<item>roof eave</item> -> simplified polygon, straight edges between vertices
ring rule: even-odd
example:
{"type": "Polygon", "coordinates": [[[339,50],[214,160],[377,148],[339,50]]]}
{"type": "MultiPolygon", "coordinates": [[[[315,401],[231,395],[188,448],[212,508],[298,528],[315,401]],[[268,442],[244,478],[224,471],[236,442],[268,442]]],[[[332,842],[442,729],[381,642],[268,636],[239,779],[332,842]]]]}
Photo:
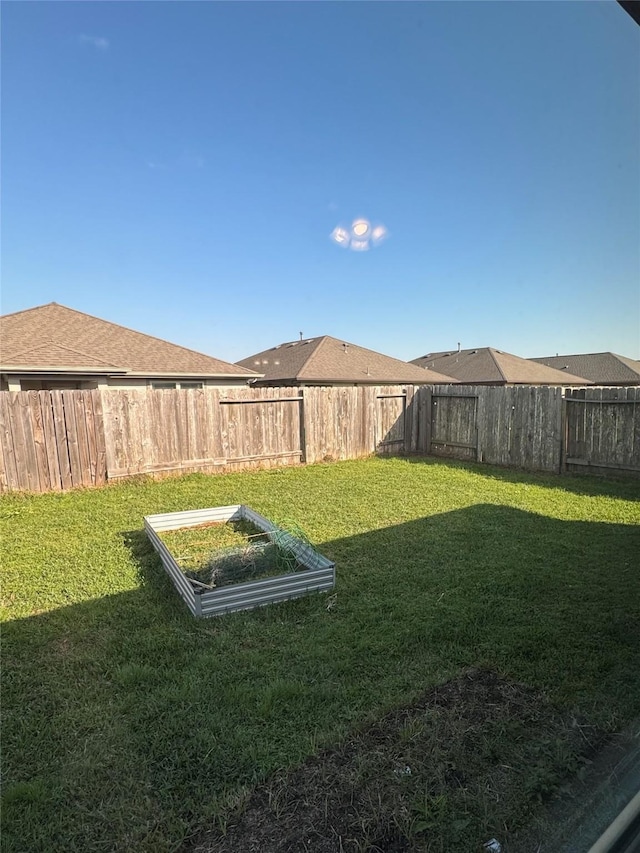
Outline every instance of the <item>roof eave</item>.
{"type": "MultiPolygon", "coordinates": [[[[421,384],[426,385],[431,384],[435,384],[438,380],[420,377],[402,378],[393,378],[369,376],[365,376],[358,377],[296,377],[289,381],[305,383],[324,384],[329,384],[339,382],[377,385],[408,384],[412,385],[421,384]]],[[[452,378],[450,379],[441,379],[438,384],[452,384],[459,381],[452,378]]]]}
{"type": "Polygon", "coordinates": [[[265,375],[247,371],[241,374],[231,373],[174,372],[154,371],[132,371],[126,368],[67,367],[47,366],[40,366],[0,365],[0,372],[4,374],[49,374],[73,376],[80,376],[95,375],[134,378],[171,378],[179,379],[183,378],[204,379],[241,379],[248,380],[261,378],[265,375]]]}
{"type": "Polygon", "coordinates": [[[80,367],[68,367],[52,366],[0,365],[0,372],[7,374],[40,374],[45,373],[49,374],[80,375],[94,374],[101,375],[112,375],[117,376],[128,375],[128,368],[104,367],[104,368],[92,366],[80,367]]]}
{"type": "Polygon", "coordinates": [[[232,373],[214,373],[192,372],[176,372],[154,371],[132,371],[127,373],[127,378],[152,378],[157,377],[168,378],[219,379],[241,379],[248,380],[261,378],[265,375],[249,371],[240,374],[232,373]]]}

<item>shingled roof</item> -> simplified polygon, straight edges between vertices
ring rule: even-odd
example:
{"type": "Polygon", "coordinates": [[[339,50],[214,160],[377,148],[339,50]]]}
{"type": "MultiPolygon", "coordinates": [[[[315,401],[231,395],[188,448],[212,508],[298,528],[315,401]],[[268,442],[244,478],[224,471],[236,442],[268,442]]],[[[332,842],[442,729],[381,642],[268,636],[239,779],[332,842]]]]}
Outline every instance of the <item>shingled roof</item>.
{"type": "Polygon", "coordinates": [[[0,317],[0,372],[39,372],[105,374],[109,375],[217,378],[251,378],[255,372],[183,347],[52,302],[48,304],[0,317]]]}
{"type": "Polygon", "coordinates": [[[553,356],[534,358],[529,360],[563,371],[567,371],[581,375],[599,385],[640,385],[640,362],[611,352],[593,353],[553,356]]]}
{"type": "Polygon", "coordinates": [[[490,347],[431,353],[411,361],[416,365],[444,372],[456,378],[459,382],[470,384],[508,385],[514,384],[549,385],[588,385],[593,383],[580,376],[560,371],[490,347]]]}
{"type": "Polygon", "coordinates": [[[427,372],[408,363],[362,347],[326,335],[319,337],[283,343],[238,361],[241,366],[263,373],[265,378],[257,384],[299,383],[320,384],[342,383],[373,384],[386,384],[407,383],[411,384],[452,383],[454,379],[434,371],[427,372]]]}

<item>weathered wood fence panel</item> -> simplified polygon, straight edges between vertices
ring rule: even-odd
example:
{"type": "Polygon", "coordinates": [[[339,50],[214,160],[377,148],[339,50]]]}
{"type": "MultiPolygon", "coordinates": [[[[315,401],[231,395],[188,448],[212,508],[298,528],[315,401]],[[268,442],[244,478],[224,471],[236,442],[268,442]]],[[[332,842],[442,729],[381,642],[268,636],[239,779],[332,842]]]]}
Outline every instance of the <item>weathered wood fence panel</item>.
{"type": "Polygon", "coordinates": [[[478,425],[477,420],[478,398],[475,394],[460,394],[454,395],[436,390],[432,394],[430,452],[435,455],[440,455],[475,461],[478,457],[478,425]]]}
{"type": "Polygon", "coordinates": [[[430,453],[472,459],[498,465],[544,471],[560,471],[563,435],[562,426],[562,388],[535,386],[514,386],[506,387],[449,385],[434,387],[431,423],[430,453]]]}
{"type": "Polygon", "coordinates": [[[240,468],[300,462],[302,454],[300,443],[301,428],[300,413],[301,398],[298,388],[234,389],[205,389],[182,390],[169,389],[109,390],[103,392],[104,417],[108,478],[115,479],[141,473],[156,473],[227,470],[240,468]]]}
{"type": "Polygon", "coordinates": [[[408,428],[407,402],[408,390],[391,386],[382,386],[376,395],[375,418],[375,450],[380,453],[387,454],[395,454],[406,451],[406,432],[408,428]]]}
{"type": "MultiPolygon", "coordinates": [[[[413,386],[389,386],[329,387],[312,386],[301,389],[304,402],[303,409],[304,415],[303,426],[305,462],[331,461],[364,457],[375,452],[404,452],[405,448],[407,394],[413,395],[413,386]]],[[[416,414],[416,437],[414,442],[417,446],[417,418],[416,414]]]]}
{"type": "Polygon", "coordinates": [[[46,391],[0,392],[0,490],[18,490],[41,491],[60,490],[78,486],[98,485],[106,481],[106,472],[102,413],[98,391],[61,390],[52,392],[46,391]]]}
{"type": "Polygon", "coordinates": [[[302,389],[304,401],[304,419],[303,424],[306,462],[330,461],[361,457],[373,453],[375,449],[375,397],[377,389],[369,387],[306,387],[302,389]]]}
{"type": "Polygon", "coordinates": [[[235,388],[222,391],[219,400],[219,414],[226,438],[224,462],[231,469],[275,466],[301,463],[303,455],[301,445],[301,408],[303,400],[298,387],[275,387],[271,388],[235,388]]]}
{"type": "Polygon", "coordinates": [[[566,391],[566,450],[564,462],[567,470],[574,472],[585,471],[611,473],[611,469],[640,473],[640,387],[622,388],[589,388],[566,391]]]}

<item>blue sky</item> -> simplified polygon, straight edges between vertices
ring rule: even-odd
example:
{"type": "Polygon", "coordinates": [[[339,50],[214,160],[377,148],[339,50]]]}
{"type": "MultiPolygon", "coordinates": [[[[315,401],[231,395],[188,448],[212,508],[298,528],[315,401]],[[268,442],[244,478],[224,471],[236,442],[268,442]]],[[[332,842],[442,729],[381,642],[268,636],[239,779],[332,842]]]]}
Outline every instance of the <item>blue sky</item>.
{"type": "Polygon", "coordinates": [[[405,359],[442,349],[490,345],[525,356],[609,350],[640,358],[640,29],[614,0],[600,2],[254,3],[5,3],[3,11],[2,313],[55,301],[232,361],[286,340],[325,333],[405,359]],[[345,250],[328,239],[333,229],[360,216],[387,227],[388,239],[368,252],[345,250]]]}

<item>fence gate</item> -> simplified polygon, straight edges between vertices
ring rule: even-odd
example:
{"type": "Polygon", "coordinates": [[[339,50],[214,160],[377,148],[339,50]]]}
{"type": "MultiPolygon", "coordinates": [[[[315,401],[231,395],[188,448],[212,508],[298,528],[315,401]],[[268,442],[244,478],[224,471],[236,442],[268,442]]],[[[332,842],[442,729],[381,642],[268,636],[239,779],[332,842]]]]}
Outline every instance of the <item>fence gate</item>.
{"type": "Polygon", "coordinates": [[[295,464],[304,459],[301,408],[303,400],[297,389],[256,389],[249,392],[230,391],[227,396],[219,401],[219,420],[226,464],[264,463],[295,464]],[[248,396],[252,393],[260,396],[248,396]]]}
{"type": "Polygon", "coordinates": [[[377,452],[385,454],[394,454],[401,453],[405,448],[405,423],[407,394],[403,393],[380,393],[376,395],[375,430],[375,446],[377,452]]]}
{"type": "Polygon", "coordinates": [[[465,395],[443,394],[434,391],[432,395],[431,412],[431,434],[429,454],[451,457],[467,460],[478,460],[478,428],[477,419],[478,399],[477,395],[465,395]]]}
{"type": "Polygon", "coordinates": [[[611,387],[567,390],[565,397],[566,407],[564,469],[573,473],[595,473],[610,474],[614,471],[640,473],[640,387],[619,388],[611,387]]]}

